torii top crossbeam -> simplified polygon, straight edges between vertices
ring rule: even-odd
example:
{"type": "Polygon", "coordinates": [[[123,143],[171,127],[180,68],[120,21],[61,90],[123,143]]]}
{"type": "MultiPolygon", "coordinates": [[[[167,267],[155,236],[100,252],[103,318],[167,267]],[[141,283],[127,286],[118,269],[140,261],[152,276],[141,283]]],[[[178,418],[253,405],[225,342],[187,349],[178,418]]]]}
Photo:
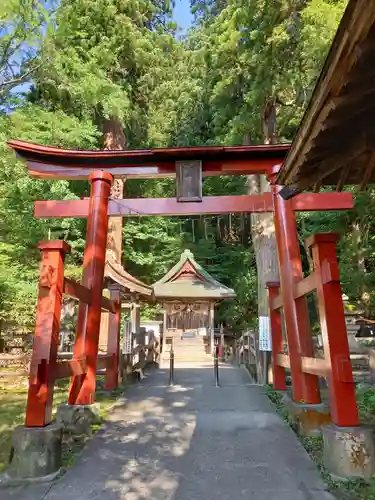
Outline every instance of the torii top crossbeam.
{"type": "Polygon", "coordinates": [[[89,151],[58,148],[41,145],[16,140],[12,140],[7,143],[21,157],[26,160],[29,172],[32,177],[51,179],[87,179],[91,171],[103,169],[115,176],[130,178],[145,178],[174,177],[176,173],[175,163],[179,161],[198,160],[202,161],[202,172],[204,176],[225,175],[237,175],[260,174],[268,172],[274,165],[282,163],[290,147],[290,144],[246,146],[233,146],[229,147],[217,146],[181,147],[134,150],[105,150],[89,151]]]}
{"type": "MultiPolygon", "coordinates": [[[[127,178],[143,178],[176,177],[176,162],[196,160],[202,162],[202,176],[228,175],[269,174],[275,165],[283,162],[290,148],[289,144],[226,147],[221,146],[181,147],[140,150],[131,150],[111,151],[105,150],[91,151],[75,150],[51,147],[15,140],[8,143],[21,158],[25,159],[31,176],[43,179],[87,179],[92,171],[103,170],[115,176],[127,178]]],[[[108,211],[109,216],[154,215],[169,216],[250,212],[269,212],[273,210],[271,193],[261,195],[249,196],[203,196],[201,203],[190,202],[180,203],[174,198],[138,199],[110,200],[108,211]]],[[[352,197],[350,193],[321,193],[316,195],[308,194],[299,195],[293,203],[296,211],[334,210],[349,209],[353,207],[352,197]]],[[[88,217],[89,199],[76,200],[35,201],[35,217],[88,217]]]]}

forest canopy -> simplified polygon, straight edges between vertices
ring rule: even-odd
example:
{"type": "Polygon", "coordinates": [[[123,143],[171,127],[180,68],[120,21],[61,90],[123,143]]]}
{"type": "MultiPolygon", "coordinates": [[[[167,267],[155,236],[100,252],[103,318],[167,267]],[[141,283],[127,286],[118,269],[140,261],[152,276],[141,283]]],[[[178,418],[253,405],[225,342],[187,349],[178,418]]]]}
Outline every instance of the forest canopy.
{"type": "MultiPolygon", "coordinates": [[[[347,2],[340,0],[190,0],[195,21],[184,36],[178,36],[178,27],[173,20],[173,4],[166,0],[22,0],[2,0],[0,11],[0,330],[32,331],[39,260],[36,243],[43,238],[65,238],[73,248],[67,267],[69,275],[79,278],[81,271],[86,221],[78,219],[33,219],[33,202],[37,199],[74,199],[88,195],[88,182],[79,181],[39,181],[29,177],[23,164],[6,145],[7,139],[14,138],[61,147],[100,149],[105,147],[104,133],[109,124],[117,123],[125,147],[138,148],[183,145],[239,145],[248,137],[255,144],[263,141],[261,118],[266,100],[271,96],[277,101],[277,135],[279,141],[290,141],[294,137],[347,2]]],[[[153,283],[177,261],[183,249],[190,248],[198,261],[214,276],[237,292],[237,299],[221,304],[217,320],[238,331],[255,323],[257,315],[257,277],[249,214],[194,218],[129,217],[123,223],[123,263],[129,272],[148,283],[153,283]]],[[[341,235],[339,254],[343,289],[353,303],[359,303],[369,316],[373,313],[375,296],[373,292],[375,243],[373,228],[374,189],[361,194],[354,192],[356,205],[353,211],[300,214],[298,220],[302,254],[307,267],[302,238],[317,231],[338,231],[341,235]]],[[[131,180],[125,186],[127,196],[174,197],[174,187],[170,180],[139,181],[131,180]]],[[[204,185],[205,195],[246,194],[246,177],[206,178],[204,185]]]]}

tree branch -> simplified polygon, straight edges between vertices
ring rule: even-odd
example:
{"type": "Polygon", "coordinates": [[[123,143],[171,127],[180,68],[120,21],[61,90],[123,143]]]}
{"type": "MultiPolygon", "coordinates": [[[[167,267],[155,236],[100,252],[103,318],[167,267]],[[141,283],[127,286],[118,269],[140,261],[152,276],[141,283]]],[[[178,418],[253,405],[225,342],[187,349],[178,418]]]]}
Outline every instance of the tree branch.
{"type": "Polygon", "coordinates": [[[11,86],[17,85],[24,82],[30,74],[34,72],[40,67],[41,67],[42,63],[40,63],[34,67],[25,72],[25,73],[17,78],[12,79],[2,83],[0,83],[0,89],[11,86]]]}

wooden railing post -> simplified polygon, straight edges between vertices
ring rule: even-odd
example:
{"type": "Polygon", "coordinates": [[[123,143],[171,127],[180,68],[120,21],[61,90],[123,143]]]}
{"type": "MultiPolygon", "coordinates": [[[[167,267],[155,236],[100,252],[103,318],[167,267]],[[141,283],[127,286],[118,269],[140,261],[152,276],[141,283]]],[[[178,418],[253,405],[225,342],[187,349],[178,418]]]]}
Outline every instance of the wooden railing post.
{"type": "Polygon", "coordinates": [[[279,295],[280,287],[280,282],[268,282],[267,284],[269,301],[272,347],[272,359],[273,381],[273,386],[275,390],[283,391],[286,390],[286,380],[284,368],[278,364],[278,354],[283,353],[282,319],[281,313],[281,309],[273,310],[273,300],[279,295]]]}
{"type": "Polygon", "coordinates": [[[108,337],[107,342],[107,354],[112,356],[112,364],[106,371],[106,377],[105,388],[108,390],[113,390],[118,388],[120,368],[120,326],[121,304],[121,287],[118,285],[109,285],[110,299],[116,303],[116,313],[109,313],[108,337]]]}
{"type": "Polygon", "coordinates": [[[316,278],[316,288],[318,307],[323,340],[325,359],[328,365],[328,383],[332,420],[337,426],[358,426],[359,422],[355,396],[355,387],[353,377],[344,312],[336,251],[336,243],[339,237],[334,233],[324,233],[314,235],[307,239],[307,246],[312,249],[312,253],[316,278]]]}
{"type": "Polygon", "coordinates": [[[43,427],[50,423],[52,418],[52,407],[54,387],[54,373],[56,366],[60,326],[60,320],[64,282],[64,264],[65,254],[70,252],[70,246],[63,240],[39,242],[38,247],[41,251],[41,261],[36,321],[30,371],[29,385],[25,423],[26,427],[43,427]]]}
{"type": "Polygon", "coordinates": [[[89,179],[91,183],[90,206],[87,226],[86,241],[84,256],[83,284],[91,290],[91,303],[86,307],[80,307],[79,325],[77,329],[76,340],[74,351],[74,358],[87,357],[87,373],[82,376],[72,376],[69,394],[69,404],[90,404],[94,402],[96,382],[96,372],[100,324],[103,281],[108,227],[108,207],[111,184],[114,177],[109,173],[104,171],[95,171],[90,174],[89,179]]]}

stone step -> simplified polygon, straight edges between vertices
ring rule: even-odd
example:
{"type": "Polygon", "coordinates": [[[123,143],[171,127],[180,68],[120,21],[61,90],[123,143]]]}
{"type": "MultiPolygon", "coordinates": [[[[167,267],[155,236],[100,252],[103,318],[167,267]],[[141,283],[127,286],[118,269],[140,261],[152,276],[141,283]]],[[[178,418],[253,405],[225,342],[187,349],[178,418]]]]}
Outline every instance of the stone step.
{"type": "MultiPolygon", "coordinates": [[[[174,357],[175,361],[178,360],[213,360],[213,358],[211,355],[207,354],[195,355],[191,355],[187,353],[188,354],[183,354],[177,355],[174,357]]],[[[169,361],[171,357],[167,356],[163,356],[162,359],[164,361],[169,361]]]]}
{"type": "MultiPolygon", "coordinates": [[[[175,356],[180,355],[185,355],[189,354],[194,356],[195,355],[209,355],[211,354],[204,349],[180,349],[178,350],[174,350],[174,354],[175,356]]],[[[170,351],[163,351],[163,354],[168,354],[168,358],[170,354],[170,351]]]]}
{"type": "MultiPolygon", "coordinates": [[[[205,346],[201,345],[192,345],[188,346],[182,345],[184,346],[173,346],[173,350],[176,352],[184,350],[183,351],[191,350],[195,351],[199,350],[203,351],[205,350],[205,346]]],[[[172,349],[168,348],[170,349],[166,349],[163,351],[168,351],[168,352],[172,349]]]]}
{"type": "MultiPolygon", "coordinates": [[[[212,360],[208,359],[195,360],[187,359],[180,359],[175,362],[175,366],[176,366],[176,364],[178,369],[178,364],[184,365],[185,363],[192,364],[196,363],[197,365],[202,364],[213,367],[213,363],[212,360]]],[[[160,363],[160,367],[167,370],[169,369],[169,362],[162,360],[160,363]]]]}
{"type": "MultiPolygon", "coordinates": [[[[201,346],[206,345],[204,342],[200,341],[188,341],[190,342],[182,341],[177,341],[173,343],[173,345],[174,346],[176,347],[177,346],[192,345],[196,346],[197,345],[201,346]]],[[[170,344],[164,344],[167,345],[172,345],[170,344]]]]}
{"type": "Polygon", "coordinates": [[[193,350],[199,349],[204,350],[205,348],[206,347],[202,344],[192,344],[190,345],[177,345],[173,346],[175,351],[182,350],[194,349],[193,350]]]}
{"type": "MultiPolygon", "coordinates": [[[[205,349],[201,348],[199,349],[175,349],[174,352],[175,355],[191,353],[192,355],[203,354],[210,354],[205,349]]],[[[164,351],[167,352],[168,352],[168,355],[170,351],[164,351]]]]}
{"type": "Polygon", "coordinates": [[[354,371],[354,369],[365,369],[369,370],[369,358],[368,354],[350,354],[351,363],[354,371]]]}
{"type": "Polygon", "coordinates": [[[371,384],[371,376],[369,370],[367,370],[353,369],[353,377],[356,383],[357,382],[364,382],[370,384],[371,384]]]}

